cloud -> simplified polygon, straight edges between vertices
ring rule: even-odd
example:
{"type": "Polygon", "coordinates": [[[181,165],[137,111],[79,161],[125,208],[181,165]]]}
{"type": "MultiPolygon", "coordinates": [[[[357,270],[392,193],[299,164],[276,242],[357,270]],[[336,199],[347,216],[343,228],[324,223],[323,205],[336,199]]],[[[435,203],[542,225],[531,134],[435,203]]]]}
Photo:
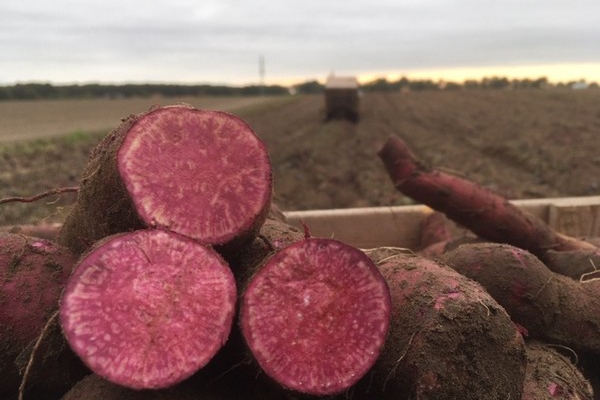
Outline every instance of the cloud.
{"type": "Polygon", "coordinates": [[[301,2],[285,0],[220,0],[152,2],[107,0],[93,3],[70,0],[7,2],[0,5],[0,83],[22,80],[81,81],[235,81],[256,79],[258,72],[258,56],[265,55],[267,62],[267,76],[310,76],[327,73],[331,70],[365,71],[486,65],[513,65],[525,63],[578,62],[598,62],[600,27],[596,22],[600,4],[592,0],[544,1],[506,0],[502,2],[483,2],[476,0],[372,0],[368,2],[352,0],[306,0],[301,2]]]}

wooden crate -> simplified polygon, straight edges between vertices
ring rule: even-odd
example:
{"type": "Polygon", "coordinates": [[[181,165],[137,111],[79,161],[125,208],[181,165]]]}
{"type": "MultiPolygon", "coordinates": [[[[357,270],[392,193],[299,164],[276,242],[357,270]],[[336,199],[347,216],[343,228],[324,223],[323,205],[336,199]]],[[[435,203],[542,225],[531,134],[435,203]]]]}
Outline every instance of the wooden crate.
{"type": "MultiPolygon", "coordinates": [[[[376,207],[323,210],[293,211],[285,213],[290,222],[295,225],[301,227],[301,221],[308,226],[312,235],[316,237],[331,237],[360,248],[371,248],[379,246],[394,246],[416,249],[419,243],[420,225],[423,218],[434,210],[424,205],[376,207]]],[[[560,232],[577,237],[600,237],[600,196],[589,196],[587,197],[553,198],[545,199],[519,200],[511,201],[517,206],[539,217],[560,232]]]]}

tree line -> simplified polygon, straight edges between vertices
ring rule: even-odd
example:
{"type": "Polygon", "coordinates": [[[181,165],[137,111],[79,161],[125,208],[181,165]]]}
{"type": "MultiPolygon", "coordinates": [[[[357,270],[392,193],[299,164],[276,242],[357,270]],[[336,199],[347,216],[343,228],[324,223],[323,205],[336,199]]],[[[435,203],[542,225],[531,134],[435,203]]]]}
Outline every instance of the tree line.
{"type": "MultiPolygon", "coordinates": [[[[397,80],[389,80],[385,78],[379,78],[374,80],[360,85],[361,90],[368,92],[385,92],[408,91],[439,90],[458,90],[481,89],[537,89],[560,88],[598,88],[598,84],[594,82],[588,83],[584,80],[554,83],[551,83],[546,77],[542,77],[534,79],[511,79],[504,77],[486,77],[479,80],[467,80],[461,83],[441,80],[437,81],[426,79],[416,79],[411,80],[406,77],[403,77],[397,80]]],[[[298,93],[320,93],[326,88],[316,80],[306,82],[293,87],[293,90],[298,93]]]]}
{"type": "MultiPolygon", "coordinates": [[[[289,87],[278,85],[252,85],[239,87],[235,86],[202,84],[198,85],[168,84],[124,84],[120,85],[106,84],[92,84],[54,85],[47,83],[21,83],[10,86],[0,86],[0,100],[14,100],[84,98],[120,98],[160,96],[165,97],[202,96],[247,96],[301,94],[316,94],[321,93],[325,90],[325,86],[316,80],[309,80],[289,87]]],[[[544,77],[533,79],[509,79],[505,77],[492,77],[479,80],[467,80],[461,83],[444,81],[410,79],[403,77],[397,80],[389,80],[385,78],[379,78],[360,85],[361,90],[368,92],[380,92],[442,90],[497,89],[536,89],[559,88],[598,88],[598,83],[588,83],[583,80],[560,83],[551,83],[544,77]]]]}
{"type": "Polygon", "coordinates": [[[283,86],[273,85],[267,86],[253,85],[240,87],[221,85],[211,85],[207,84],[197,85],[162,84],[132,84],[114,85],[110,84],[54,85],[47,83],[21,83],[10,86],[0,86],[0,100],[60,99],[71,98],[123,98],[159,96],[170,97],[199,96],[246,96],[269,95],[281,95],[289,93],[289,89],[283,86]]]}

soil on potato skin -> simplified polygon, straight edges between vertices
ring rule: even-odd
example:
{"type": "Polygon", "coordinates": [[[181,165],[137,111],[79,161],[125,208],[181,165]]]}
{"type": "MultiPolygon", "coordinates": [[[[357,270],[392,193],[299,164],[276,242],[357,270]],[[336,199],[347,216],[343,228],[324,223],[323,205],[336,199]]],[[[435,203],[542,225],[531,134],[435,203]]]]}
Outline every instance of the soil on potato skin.
{"type": "Polygon", "coordinates": [[[529,342],[527,345],[527,371],[521,400],[536,400],[549,398],[559,400],[590,400],[594,399],[593,389],[581,372],[567,357],[559,352],[559,348],[537,342],[529,342]]]}
{"type": "MultiPolygon", "coordinates": [[[[267,145],[273,165],[275,182],[275,202],[284,211],[412,204],[412,200],[404,196],[394,188],[376,153],[389,135],[400,135],[421,160],[434,167],[454,172],[490,188],[511,199],[600,195],[600,107],[600,90],[552,90],[504,90],[434,91],[399,93],[367,93],[360,97],[360,120],[356,123],[344,120],[325,121],[324,97],[320,95],[299,96],[260,107],[241,109],[237,114],[250,124],[267,145]]],[[[56,187],[76,185],[90,150],[100,139],[94,141],[71,141],[67,150],[51,146],[47,154],[19,158],[4,152],[0,158],[0,197],[29,195],[56,187]]],[[[40,214],[32,211],[12,212],[15,205],[3,205],[0,225],[40,222],[40,214]]],[[[60,202],[46,207],[46,215],[53,214],[52,220],[59,220],[67,214],[62,209],[75,199],[64,194],[60,202]]],[[[122,110],[124,117],[137,110],[122,110]]],[[[17,205],[29,209],[37,205],[17,205]]]]}

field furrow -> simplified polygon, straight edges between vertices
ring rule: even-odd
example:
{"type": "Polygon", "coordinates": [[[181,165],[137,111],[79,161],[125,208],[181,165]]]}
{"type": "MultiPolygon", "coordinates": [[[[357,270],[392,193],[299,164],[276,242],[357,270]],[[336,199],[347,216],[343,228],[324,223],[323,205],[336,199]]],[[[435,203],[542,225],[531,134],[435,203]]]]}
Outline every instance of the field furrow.
{"type": "MultiPolygon", "coordinates": [[[[204,108],[232,111],[247,121],[267,144],[274,169],[275,185],[275,202],[284,210],[322,209],[407,204],[413,202],[394,189],[377,155],[378,150],[390,134],[401,136],[419,157],[433,166],[457,173],[491,188],[510,198],[528,198],[599,195],[600,186],[600,90],[549,90],[489,91],[465,91],[390,93],[368,93],[361,97],[360,120],[356,124],[342,120],[324,121],[324,98],[318,95],[277,98],[239,98],[187,99],[188,103],[204,108]]],[[[90,150],[109,129],[117,125],[121,117],[147,109],[147,100],[139,101],[96,100],[92,102],[44,102],[0,103],[0,118],[8,112],[15,114],[0,130],[5,139],[18,130],[20,138],[34,137],[42,139],[6,143],[0,146],[0,197],[29,195],[56,187],[76,185],[90,150]],[[102,125],[86,124],[95,119],[104,121],[102,125]],[[59,133],[60,120],[68,122],[59,133]]],[[[3,204],[0,214],[0,225],[61,219],[75,196],[65,195],[54,204],[3,204]]]]}

